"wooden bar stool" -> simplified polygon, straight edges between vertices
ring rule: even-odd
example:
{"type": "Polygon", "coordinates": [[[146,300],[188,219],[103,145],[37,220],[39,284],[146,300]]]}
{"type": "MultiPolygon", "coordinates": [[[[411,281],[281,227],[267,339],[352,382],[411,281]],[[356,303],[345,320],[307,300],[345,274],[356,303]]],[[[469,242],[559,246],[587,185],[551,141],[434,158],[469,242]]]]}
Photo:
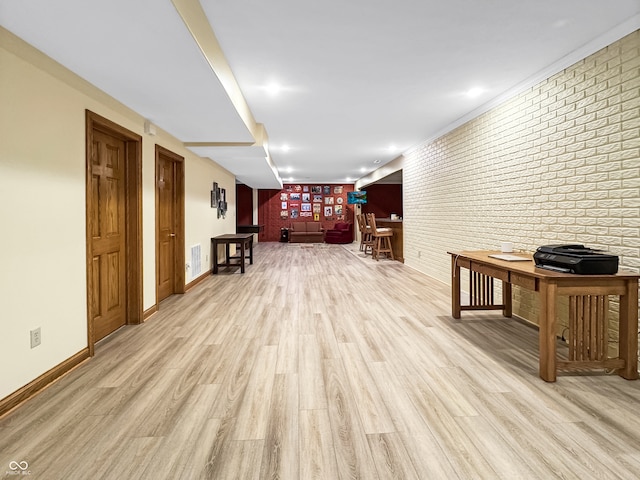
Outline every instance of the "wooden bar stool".
{"type": "Polygon", "coordinates": [[[364,214],[357,214],[356,217],[361,236],[360,245],[360,251],[362,251],[366,254],[372,253],[373,249],[373,240],[371,231],[371,227],[368,226],[364,214]]]}
{"type": "Polygon", "coordinates": [[[372,257],[378,261],[381,253],[384,253],[386,257],[394,260],[391,239],[393,232],[391,228],[376,228],[375,214],[371,213],[366,214],[368,224],[371,229],[371,234],[373,238],[373,242],[372,257]]]}

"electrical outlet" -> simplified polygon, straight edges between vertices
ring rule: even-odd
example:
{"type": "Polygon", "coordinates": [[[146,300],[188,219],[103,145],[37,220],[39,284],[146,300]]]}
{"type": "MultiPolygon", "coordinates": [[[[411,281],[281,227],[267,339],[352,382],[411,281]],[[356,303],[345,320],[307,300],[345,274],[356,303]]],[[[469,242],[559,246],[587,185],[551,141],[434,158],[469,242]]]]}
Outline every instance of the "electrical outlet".
{"type": "Polygon", "coordinates": [[[32,349],[40,345],[41,343],[41,328],[39,327],[35,329],[30,331],[30,339],[31,347],[32,349]]]}

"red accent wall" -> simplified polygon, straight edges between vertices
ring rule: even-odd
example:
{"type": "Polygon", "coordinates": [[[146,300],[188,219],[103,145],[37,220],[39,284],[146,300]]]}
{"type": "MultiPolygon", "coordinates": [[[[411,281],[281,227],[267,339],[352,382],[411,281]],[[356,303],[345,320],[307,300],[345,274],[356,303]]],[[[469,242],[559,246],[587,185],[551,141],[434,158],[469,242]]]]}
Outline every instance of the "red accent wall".
{"type": "Polygon", "coordinates": [[[341,221],[354,224],[354,229],[356,228],[354,217],[354,205],[347,205],[347,193],[354,190],[353,184],[285,184],[282,190],[258,190],[258,223],[265,224],[265,229],[258,236],[260,242],[279,241],[281,228],[289,228],[293,222],[306,221],[314,221],[316,205],[320,206],[319,220],[325,230],[333,228],[336,222],[341,221]],[[331,207],[331,214],[325,216],[325,207],[331,207]],[[282,207],[286,201],[286,210],[282,207]],[[312,211],[301,211],[308,208],[312,211]]]}
{"type": "Polygon", "coordinates": [[[370,185],[362,189],[367,192],[367,204],[362,206],[362,213],[374,213],[377,218],[389,218],[392,212],[403,218],[403,209],[402,188],[402,184],[378,184],[376,185],[370,185]]]}
{"type": "Polygon", "coordinates": [[[253,224],[253,190],[249,186],[242,184],[236,184],[236,225],[249,225],[253,224]]]}

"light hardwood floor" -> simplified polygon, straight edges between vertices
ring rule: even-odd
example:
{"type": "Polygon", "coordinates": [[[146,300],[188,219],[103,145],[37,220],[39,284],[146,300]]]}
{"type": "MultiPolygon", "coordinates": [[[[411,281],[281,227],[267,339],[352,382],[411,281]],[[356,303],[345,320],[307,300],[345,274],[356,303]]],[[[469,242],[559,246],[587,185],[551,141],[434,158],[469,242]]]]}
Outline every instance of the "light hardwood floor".
{"type": "Polygon", "coordinates": [[[95,357],[0,421],[0,478],[7,476],[9,462],[28,461],[32,479],[352,479],[640,479],[640,381],[630,382],[613,375],[561,376],[556,384],[546,384],[537,375],[537,331],[496,313],[464,313],[461,321],[450,318],[450,288],[394,261],[364,259],[355,248],[336,245],[292,245],[273,243],[256,245],[255,262],[244,275],[226,272],[209,278],[185,295],[170,297],[144,325],[123,328],[98,345],[95,357]]]}

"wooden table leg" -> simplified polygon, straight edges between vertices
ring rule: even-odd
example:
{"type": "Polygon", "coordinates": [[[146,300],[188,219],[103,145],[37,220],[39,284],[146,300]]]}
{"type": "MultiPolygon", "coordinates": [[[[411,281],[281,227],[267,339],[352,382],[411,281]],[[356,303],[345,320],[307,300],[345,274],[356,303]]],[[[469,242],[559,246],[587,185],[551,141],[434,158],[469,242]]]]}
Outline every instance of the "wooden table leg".
{"type": "Polygon", "coordinates": [[[458,319],[461,317],[460,299],[460,267],[457,262],[457,256],[452,256],[452,264],[451,269],[452,275],[451,284],[452,292],[451,290],[452,304],[452,314],[453,318],[458,319]]]}
{"type": "Polygon", "coordinates": [[[638,379],[638,338],[637,334],[638,330],[638,279],[631,279],[626,282],[626,294],[620,296],[619,334],[619,357],[625,361],[625,366],[617,372],[624,378],[630,380],[638,379]]]}
{"type": "Polygon", "coordinates": [[[216,240],[212,238],[213,254],[213,266],[212,273],[217,275],[218,271],[218,245],[216,240]]]}
{"type": "Polygon", "coordinates": [[[556,319],[556,308],[557,284],[543,281],[540,286],[539,344],[539,376],[544,380],[548,382],[552,382],[556,381],[556,335],[555,331],[556,319]]]}
{"type": "Polygon", "coordinates": [[[504,308],[503,311],[503,317],[512,317],[512,285],[508,282],[502,281],[502,292],[504,308]]]}
{"type": "Polygon", "coordinates": [[[245,242],[243,241],[241,241],[239,245],[241,250],[240,261],[241,259],[241,273],[245,273],[245,242]]]}

